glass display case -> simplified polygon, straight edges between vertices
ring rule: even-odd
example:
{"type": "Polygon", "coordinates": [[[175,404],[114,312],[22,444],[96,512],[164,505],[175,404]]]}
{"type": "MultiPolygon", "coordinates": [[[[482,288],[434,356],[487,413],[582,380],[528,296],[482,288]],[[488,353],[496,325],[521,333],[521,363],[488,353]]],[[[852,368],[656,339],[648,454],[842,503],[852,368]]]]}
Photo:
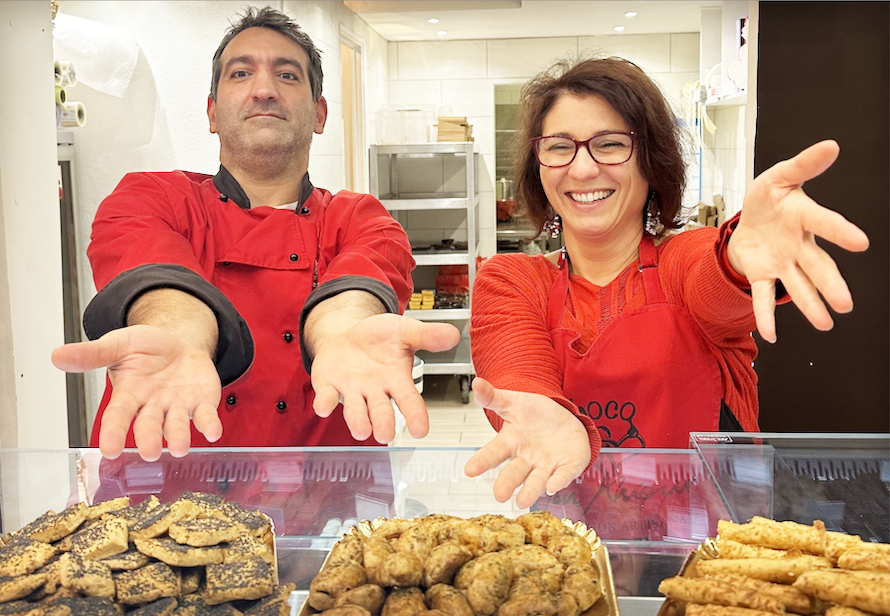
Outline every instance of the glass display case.
{"type": "MultiPolygon", "coordinates": [[[[689,450],[604,449],[596,461],[566,489],[537,501],[531,510],[545,509],[594,529],[608,548],[621,615],[656,614],[661,601],[657,586],[662,579],[676,574],[686,556],[706,538],[714,535],[720,518],[743,523],[755,515],[808,523],[821,518],[828,528],[858,534],[864,539],[887,542],[890,475],[890,435],[775,435],[693,434],[689,450]]],[[[78,501],[92,503],[127,495],[134,505],[153,493],[162,501],[172,501],[188,490],[218,494],[266,514],[273,520],[280,581],[293,582],[304,595],[332,545],[355,523],[380,517],[415,517],[435,512],[468,517],[490,512],[515,517],[530,510],[494,500],[495,470],[471,479],[462,471],[475,448],[344,448],[196,449],[182,459],[165,454],[156,462],[145,462],[133,451],[126,451],[116,460],[104,460],[96,449],[44,450],[0,450],[0,506],[3,532],[14,531],[51,509],[59,511],[78,501]]]]}
{"type": "Polygon", "coordinates": [[[824,521],[827,529],[857,535],[866,541],[890,543],[890,436],[875,434],[842,434],[820,435],[790,434],[734,434],[692,433],[691,440],[728,507],[732,520],[746,520],[758,515],[810,524],[816,519],[824,521]]]}

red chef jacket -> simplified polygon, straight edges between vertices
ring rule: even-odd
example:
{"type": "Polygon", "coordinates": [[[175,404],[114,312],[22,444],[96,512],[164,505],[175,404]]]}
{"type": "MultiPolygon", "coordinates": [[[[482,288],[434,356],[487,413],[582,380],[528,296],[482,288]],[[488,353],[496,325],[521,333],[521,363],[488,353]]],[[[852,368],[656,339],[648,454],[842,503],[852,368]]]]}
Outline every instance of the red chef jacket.
{"type": "MultiPolygon", "coordinates": [[[[84,315],[85,331],[92,340],[126,323],[126,312],[139,293],[163,286],[191,291],[213,308],[220,324],[220,343],[216,361],[223,387],[219,411],[224,433],[213,447],[356,445],[339,411],[322,420],[312,410],[314,394],[301,348],[301,320],[316,303],[345,290],[360,289],[376,295],[390,312],[402,313],[412,292],[411,273],[414,263],[406,233],[375,197],[343,191],[336,194],[311,186],[307,173],[296,209],[252,207],[235,179],[222,167],[216,177],[184,171],[128,174],[96,212],[88,254],[99,293],[84,315]],[[240,353],[232,369],[231,355],[240,353]]],[[[93,428],[90,445],[97,446],[100,422],[111,393],[108,384],[93,428]]],[[[192,447],[211,445],[192,427],[192,447]]],[[[126,446],[135,447],[131,427],[126,446]]],[[[377,445],[372,438],[363,444],[377,445]]]]}

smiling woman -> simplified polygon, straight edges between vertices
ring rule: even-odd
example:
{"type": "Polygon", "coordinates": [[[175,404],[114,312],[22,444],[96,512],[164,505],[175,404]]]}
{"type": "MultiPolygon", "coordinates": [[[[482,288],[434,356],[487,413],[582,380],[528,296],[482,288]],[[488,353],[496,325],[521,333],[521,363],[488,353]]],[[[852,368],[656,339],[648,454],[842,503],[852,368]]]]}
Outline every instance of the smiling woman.
{"type": "Polygon", "coordinates": [[[504,254],[490,259],[481,269],[475,282],[471,325],[476,397],[499,434],[467,463],[467,473],[475,477],[509,459],[495,487],[495,497],[506,501],[521,484],[516,504],[528,507],[543,491],[552,494],[568,485],[597,455],[601,446],[686,448],[690,431],[758,430],[758,402],[753,360],[758,352],[751,334],[756,325],[764,339],[775,340],[774,311],[776,301],[794,301],[817,329],[830,329],[832,321],[817,293],[837,312],[851,310],[851,296],[833,262],[814,242],[813,235],[825,236],[847,250],[863,251],[869,242],[860,229],[809,199],[799,187],[831,166],[839,151],[834,141],[822,142],[766,171],[751,184],[742,214],[722,225],[674,233],[682,225],[680,206],[685,178],[681,129],[659,89],[639,67],[621,58],[562,61],[529,82],[522,93],[522,126],[516,172],[518,202],[539,230],[556,218],[563,233],[564,248],[548,255],[504,254]]]}

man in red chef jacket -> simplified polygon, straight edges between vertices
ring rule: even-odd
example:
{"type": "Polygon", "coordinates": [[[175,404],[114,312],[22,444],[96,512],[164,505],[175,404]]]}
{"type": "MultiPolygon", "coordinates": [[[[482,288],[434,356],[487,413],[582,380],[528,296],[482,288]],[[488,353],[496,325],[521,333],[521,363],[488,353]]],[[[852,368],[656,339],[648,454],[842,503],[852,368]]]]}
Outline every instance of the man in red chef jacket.
{"type": "Polygon", "coordinates": [[[417,438],[428,431],[427,411],[411,377],[414,350],[444,351],[457,343],[460,333],[451,325],[424,323],[400,316],[413,289],[410,274],[414,264],[406,234],[375,197],[345,191],[334,194],[311,185],[307,167],[312,136],[323,132],[327,114],[320,55],[309,37],[285,15],[267,7],[250,9],[225,35],[214,57],[212,84],[207,107],[210,131],[219,135],[221,167],[215,176],[180,171],[128,174],[97,211],[88,252],[98,292],[84,314],[84,328],[91,341],[66,345],[53,351],[53,363],[61,369],[74,372],[108,367],[108,383],[90,439],[108,459],[118,457],[123,447],[136,447],[146,461],[159,458],[164,441],[173,456],[184,456],[191,446],[249,447],[376,444],[389,442],[395,436],[394,401],[406,418],[408,430],[417,438]]]}

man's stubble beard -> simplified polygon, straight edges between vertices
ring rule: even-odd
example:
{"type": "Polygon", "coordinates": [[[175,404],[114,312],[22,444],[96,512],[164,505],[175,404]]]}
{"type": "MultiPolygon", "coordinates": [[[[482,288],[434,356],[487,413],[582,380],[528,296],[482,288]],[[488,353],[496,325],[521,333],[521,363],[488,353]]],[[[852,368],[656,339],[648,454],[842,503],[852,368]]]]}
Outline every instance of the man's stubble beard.
{"type": "Polygon", "coordinates": [[[227,154],[226,158],[234,162],[236,166],[250,173],[257,178],[272,178],[278,176],[292,166],[301,155],[308,160],[308,154],[313,134],[312,126],[299,127],[288,125],[289,130],[275,130],[271,129],[250,131],[241,120],[230,121],[227,117],[218,117],[218,131],[222,151],[227,154]]]}

